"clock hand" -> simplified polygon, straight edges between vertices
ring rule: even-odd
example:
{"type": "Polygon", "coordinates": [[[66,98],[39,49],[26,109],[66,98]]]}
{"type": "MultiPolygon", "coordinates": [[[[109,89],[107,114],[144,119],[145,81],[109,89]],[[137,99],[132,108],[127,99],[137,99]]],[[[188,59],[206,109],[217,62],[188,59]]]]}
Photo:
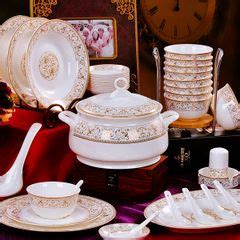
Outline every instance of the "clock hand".
{"type": "Polygon", "coordinates": [[[179,0],[177,0],[176,5],[174,9],[174,11],[180,11],[180,7],[179,0]]]}

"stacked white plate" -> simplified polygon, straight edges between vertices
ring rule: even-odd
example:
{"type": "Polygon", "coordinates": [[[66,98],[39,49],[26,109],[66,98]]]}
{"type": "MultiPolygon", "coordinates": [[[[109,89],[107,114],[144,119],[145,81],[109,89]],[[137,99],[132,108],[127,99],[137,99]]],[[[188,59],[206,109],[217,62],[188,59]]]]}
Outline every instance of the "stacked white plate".
{"type": "Polygon", "coordinates": [[[0,26],[0,72],[2,72],[4,78],[11,86],[19,97],[28,105],[32,107],[36,107],[38,103],[41,107],[46,108],[53,104],[60,104],[66,109],[74,99],[82,97],[86,90],[89,76],[89,61],[87,49],[78,32],[68,23],[59,19],[50,20],[43,18],[32,18],[24,16],[16,16],[9,19],[0,26]]]}
{"type": "Polygon", "coordinates": [[[103,64],[99,65],[95,65],[90,67],[90,81],[88,86],[88,90],[90,90],[93,94],[97,94],[113,92],[115,90],[114,81],[118,78],[122,77],[127,79],[127,80],[130,85],[130,70],[127,66],[115,64],[103,64]]]}
{"type": "Polygon", "coordinates": [[[181,119],[197,119],[203,116],[208,111],[212,96],[212,70],[213,58],[212,53],[213,49],[209,46],[193,44],[176,44],[164,48],[165,52],[164,73],[164,94],[166,105],[168,110],[173,110],[179,113],[181,119]]]}

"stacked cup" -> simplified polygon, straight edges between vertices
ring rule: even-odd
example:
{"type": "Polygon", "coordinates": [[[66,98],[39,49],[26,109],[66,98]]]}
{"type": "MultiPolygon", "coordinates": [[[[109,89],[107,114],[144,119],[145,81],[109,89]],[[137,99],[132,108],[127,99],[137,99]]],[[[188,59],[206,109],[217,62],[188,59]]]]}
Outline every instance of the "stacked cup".
{"type": "Polygon", "coordinates": [[[90,79],[89,83],[88,88],[93,94],[98,94],[112,92],[115,90],[114,81],[118,78],[122,77],[127,79],[129,86],[130,84],[130,70],[127,66],[115,64],[102,64],[100,65],[94,65],[90,67],[90,79]]]}
{"type": "Polygon", "coordinates": [[[213,49],[209,46],[193,44],[177,44],[175,45],[171,45],[164,48],[165,52],[164,73],[164,94],[166,105],[168,110],[173,110],[179,113],[181,119],[191,120],[200,118],[208,111],[212,96],[212,66],[213,58],[212,53],[213,49]]]}

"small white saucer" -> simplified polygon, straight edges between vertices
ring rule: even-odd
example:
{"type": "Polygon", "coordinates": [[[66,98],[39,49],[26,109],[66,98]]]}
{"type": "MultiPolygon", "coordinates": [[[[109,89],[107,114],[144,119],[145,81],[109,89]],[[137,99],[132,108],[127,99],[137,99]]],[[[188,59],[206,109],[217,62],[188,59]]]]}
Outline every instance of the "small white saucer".
{"type": "Polygon", "coordinates": [[[104,240],[121,240],[125,239],[134,240],[141,240],[145,239],[146,236],[149,235],[150,231],[151,230],[147,227],[145,227],[140,231],[134,235],[130,237],[128,237],[124,236],[124,233],[121,237],[121,232],[125,232],[129,231],[133,228],[137,226],[139,224],[129,223],[118,223],[114,224],[106,225],[99,229],[99,233],[104,240]],[[117,236],[111,235],[115,233],[117,233],[117,236]]]}
{"type": "Polygon", "coordinates": [[[82,222],[88,219],[89,213],[90,212],[86,209],[81,207],[77,207],[71,215],[61,219],[53,220],[49,219],[45,219],[35,214],[30,206],[27,207],[22,209],[22,210],[19,215],[20,219],[21,219],[26,222],[27,221],[32,223],[30,224],[35,224],[39,226],[39,225],[44,226],[59,226],[76,224],[77,223],[82,222]]]}
{"type": "Polygon", "coordinates": [[[217,177],[219,176],[213,177],[210,173],[210,168],[208,167],[207,167],[200,169],[198,172],[198,183],[200,184],[204,184],[209,187],[214,188],[215,188],[215,185],[213,183],[214,180],[218,180],[223,186],[225,188],[233,188],[238,186],[239,184],[239,174],[238,170],[232,168],[228,168],[228,177],[223,178],[217,177]]]}

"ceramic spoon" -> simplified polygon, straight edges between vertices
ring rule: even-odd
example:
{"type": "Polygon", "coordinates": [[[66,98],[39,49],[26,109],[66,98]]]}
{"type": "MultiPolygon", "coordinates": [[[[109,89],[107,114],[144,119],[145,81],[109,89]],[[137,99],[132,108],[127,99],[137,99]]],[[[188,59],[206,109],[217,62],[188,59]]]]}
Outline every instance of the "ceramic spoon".
{"type": "Polygon", "coordinates": [[[187,188],[183,188],[182,191],[186,199],[187,203],[190,207],[191,211],[193,214],[195,220],[199,223],[204,225],[208,225],[214,223],[214,218],[211,217],[205,214],[202,210],[197,204],[196,202],[191,195],[188,189],[187,188]]]}
{"type": "Polygon", "coordinates": [[[236,201],[238,200],[234,199],[230,193],[224,189],[225,188],[221,185],[219,181],[215,180],[213,181],[215,182],[213,182],[216,187],[218,190],[223,196],[227,202],[231,204],[239,211],[240,211],[240,204],[236,201]]]}
{"type": "Polygon", "coordinates": [[[10,169],[7,173],[0,177],[0,197],[4,197],[16,194],[18,192],[22,189],[23,183],[23,178],[22,174],[24,163],[26,159],[26,157],[32,142],[35,137],[37,133],[40,129],[42,125],[39,123],[34,123],[30,128],[28,131],[18,155],[14,163],[10,169]]]}
{"type": "Polygon", "coordinates": [[[178,208],[178,207],[175,202],[170,192],[169,191],[165,191],[164,194],[167,201],[169,207],[172,213],[172,214],[177,221],[179,222],[183,222],[188,224],[192,222],[191,221],[185,218],[182,214],[178,208]]]}
{"type": "Polygon", "coordinates": [[[129,231],[124,231],[123,233],[123,231],[112,233],[109,235],[112,237],[123,237],[125,238],[136,237],[147,224],[151,222],[154,218],[160,214],[161,210],[159,210],[153,213],[144,221],[140,224],[135,227],[129,231]]]}
{"type": "Polygon", "coordinates": [[[221,218],[226,220],[233,219],[233,214],[229,214],[231,213],[225,211],[223,207],[221,207],[221,206],[214,197],[211,192],[205,184],[201,184],[201,187],[211,206],[211,209],[221,218]]]}

